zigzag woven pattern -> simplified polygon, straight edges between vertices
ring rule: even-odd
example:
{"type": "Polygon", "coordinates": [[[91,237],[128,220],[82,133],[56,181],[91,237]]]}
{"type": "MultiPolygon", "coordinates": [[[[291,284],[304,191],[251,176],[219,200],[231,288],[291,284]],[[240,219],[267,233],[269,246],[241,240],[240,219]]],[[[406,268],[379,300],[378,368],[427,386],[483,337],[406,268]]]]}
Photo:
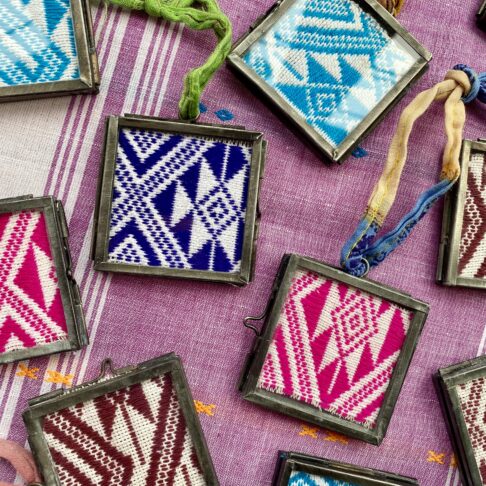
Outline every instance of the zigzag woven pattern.
{"type": "Polygon", "coordinates": [[[316,475],[294,470],[291,474],[289,481],[288,486],[358,486],[354,483],[349,482],[331,478],[331,477],[318,476],[316,475]]]}
{"type": "Polygon", "coordinates": [[[474,455],[482,480],[482,484],[486,484],[486,380],[483,376],[465,384],[461,384],[456,388],[461,406],[462,413],[467,426],[471,443],[474,451],[474,455]]]}
{"type": "Polygon", "coordinates": [[[66,321],[43,213],[35,210],[18,213],[0,213],[0,353],[30,348],[68,339],[66,321]]]}
{"type": "Polygon", "coordinates": [[[120,131],[111,220],[109,251],[109,262],[171,268],[226,272],[230,273],[239,272],[241,262],[251,155],[251,147],[249,143],[134,129],[124,129],[120,131]]]}
{"type": "Polygon", "coordinates": [[[486,159],[484,154],[476,153],[471,158],[469,165],[466,199],[464,210],[463,224],[460,249],[459,264],[459,275],[462,277],[477,278],[486,278],[486,186],[485,163],[486,159]]]}
{"type": "Polygon", "coordinates": [[[166,374],[74,406],[45,416],[43,430],[62,486],[202,486],[206,484],[200,468],[189,430],[186,425],[170,375],[166,374]]]}
{"type": "Polygon", "coordinates": [[[383,299],[307,271],[298,271],[294,277],[258,381],[258,387],[295,399],[369,428],[373,428],[409,327],[412,317],[409,312],[383,299]]]}
{"type": "Polygon", "coordinates": [[[376,20],[366,13],[353,0],[297,0],[289,10],[263,37],[250,47],[243,60],[299,113],[309,125],[317,131],[333,146],[337,146],[346,138],[407,72],[415,62],[414,54],[389,36],[376,20]]]}
{"type": "Polygon", "coordinates": [[[78,79],[79,71],[71,11],[70,0],[0,0],[0,86],[9,86],[78,79]]]}

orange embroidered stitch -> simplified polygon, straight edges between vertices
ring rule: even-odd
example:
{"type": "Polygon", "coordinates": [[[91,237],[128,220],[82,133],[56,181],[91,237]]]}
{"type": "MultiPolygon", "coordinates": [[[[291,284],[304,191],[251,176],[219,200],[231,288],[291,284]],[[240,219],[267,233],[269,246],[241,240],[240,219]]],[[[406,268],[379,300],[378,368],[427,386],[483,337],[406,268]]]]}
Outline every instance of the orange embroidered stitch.
{"type": "Polygon", "coordinates": [[[23,364],[19,364],[20,371],[16,372],[16,376],[29,378],[32,379],[37,380],[38,378],[37,373],[39,370],[39,368],[29,368],[23,364]]]}
{"type": "Polygon", "coordinates": [[[315,427],[311,427],[306,425],[301,425],[302,429],[299,433],[299,436],[308,436],[314,439],[317,439],[317,436],[319,429],[315,427]]]}
{"type": "Polygon", "coordinates": [[[341,443],[347,445],[349,442],[347,438],[342,435],[335,432],[327,431],[326,432],[326,437],[323,439],[326,441],[336,442],[341,443]]]}
{"type": "Polygon", "coordinates": [[[57,371],[51,370],[47,370],[48,377],[44,380],[46,382],[60,384],[64,385],[68,387],[72,386],[72,381],[74,377],[75,376],[71,374],[67,375],[64,375],[61,373],[57,371]]]}
{"type": "Polygon", "coordinates": [[[207,405],[200,401],[196,400],[194,402],[197,414],[198,413],[199,414],[203,413],[209,416],[214,416],[214,410],[217,406],[214,404],[209,404],[207,405]]]}
{"type": "Polygon", "coordinates": [[[427,462],[436,463],[441,465],[445,465],[446,453],[438,453],[432,450],[429,450],[428,453],[427,462]]]}
{"type": "Polygon", "coordinates": [[[452,454],[450,460],[450,467],[457,468],[457,459],[455,455],[456,454],[452,454]]]}

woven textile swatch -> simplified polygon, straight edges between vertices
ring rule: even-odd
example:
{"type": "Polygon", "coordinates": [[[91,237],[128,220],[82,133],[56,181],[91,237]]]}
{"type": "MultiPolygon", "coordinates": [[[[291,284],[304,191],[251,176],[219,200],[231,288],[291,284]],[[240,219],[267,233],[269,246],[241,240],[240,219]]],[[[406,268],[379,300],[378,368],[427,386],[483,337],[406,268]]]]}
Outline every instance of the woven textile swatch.
{"type": "Polygon", "coordinates": [[[366,13],[352,0],[298,0],[259,41],[252,45],[244,56],[244,62],[250,67],[297,111],[305,120],[312,127],[334,147],[338,146],[358,125],[408,71],[414,64],[416,56],[411,50],[388,34],[373,17],[366,13]]]}
{"type": "Polygon", "coordinates": [[[459,274],[461,277],[478,278],[486,278],[486,192],[485,155],[481,153],[472,154],[469,165],[466,200],[464,210],[463,224],[460,249],[459,264],[459,274]]]}
{"type": "Polygon", "coordinates": [[[289,481],[288,486],[357,486],[356,484],[345,481],[334,479],[330,477],[319,476],[311,474],[304,472],[296,471],[292,471],[289,481]]]}
{"type": "Polygon", "coordinates": [[[258,381],[258,387],[304,402],[348,420],[359,423],[370,429],[374,427],[387,388],[407,333],[412,317],[409,312],[383,299],[307,271],[298,271],[294,277],[258,381]]]}
{"type": "Polygon", "coordinates": [[[474,453],[475,460],[479,469],[482,480],[482,484],[486,484],[486,378],[480,377],[469,382],[458,386],[456,390],[458,394],[463,416],[466,423],[474,453]]]}
{"type": "Polygon", "coordinates": [[[115,175],[109,246],[109,262],[180,269],[215,271],[233,273],[240,271],[252,146],[246,142],[211,139],[200,137],[134,129],[122,129],[120,133],[115,175]]]}
{"type": "Polygon", "coordinates": [[[0,86],[10,86],[78,79],[79,71],[71,11],[70,0],[0,0],[0,86]]]}
{"type": "Polygon", "coordinates": [[[43,213],[39,211],[27,211],[18,213],[0,213],[0,353],[29,348],[67,339],[67,327],[59,288],[43,213]]]}
{"type": "Polygon", "coordinates": [[[187,428],[170,375],[166,374],[74,406],[45,416],[43,430],[62,486],[204,486],[206,483],[202,474],[190,434],[187,428]]]}

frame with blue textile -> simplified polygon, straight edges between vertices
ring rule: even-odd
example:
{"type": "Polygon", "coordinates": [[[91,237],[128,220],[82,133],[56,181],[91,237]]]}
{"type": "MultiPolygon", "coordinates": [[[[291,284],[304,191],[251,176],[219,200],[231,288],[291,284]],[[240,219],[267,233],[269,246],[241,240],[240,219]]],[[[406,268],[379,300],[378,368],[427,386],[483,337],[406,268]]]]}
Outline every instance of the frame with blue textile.
{"type": "MultiPolygon", "coordinates": [[[[461,409],[461,404],[457,389],[461,385],[465,384],[479,378],[486,378],[486,356],[480,357],[444,368],[440,369],[434,377],[434,384],[437,392],[448,431],[457,459],[462,482],[466,486],[472,486],[484,484],[478,464],[475,457],[469,429],[461,409]]],[[[478,409],[478,416],[481,414],[478,409]]]]}
{"type": "Polygon", "coordinates": [[[305,484],[305,479],[306,475],[315,476],[329,481],[329,484],[356,486],[360,485],[367,486],[419,486],[417,480],[409,477],[400,476],[392,473],[356,466],[349,464],[338,462],[298,453],[280,451],[273,479],[273,486],[294,486],[305,484]]]}
{"type": "MultiPolygon", "coordinates": [[[[0,102],[4,102],[20,100],[59,96],[76,94],[97,93],[100,83],[100,75],[89,0],[69,0],[69,10],[72,21],[76,55],[79,73],[79,77],[75,79],[57,80],[0,86],[0,102]]],[[[49,19],[55,19],[59,12],[49,15],[49,19]]],[[[25,69],[26,62],[22,61],[21,66],[25,69]]],[[[34,62],[39,63],[38,59],[34,62]]]]}
{"type": "Polygon", "coordinates": [[[317,426],[325,428],[374,445],[380,445],[384,438],[412,359],[429,310],[428,304],[415,299],[408,295],[368,279],[355,277],[335,268],[313,259],[294,254],[284,255],[265,311],[262,316],[245,318],[245,326],[253,330],[256,336],[251,352],[247,354],[246,362],[240,377],[239,389],[244,399],[256,404],[299,419],[317,426]],[[281,315],[295,275],[298,270],[311,271],[323,277],[367,293],[392,303],[414,314],[386,390],[374,427],[368,428],[362,424],[335,414],[312,405],[258,386],[259,379],[262,374],[267,355],[280,320],[281,315]],[[261,330],[249,323],[253,321],[264,321],[261,330]]]}
{"type": "MultiPolygon", "coordinates": [[[[262,40],[267,33],[295,7],[298,0],[280,0],[252,25],[248,33],[238,40],[228,58],[228,63],[250,88],[254,89],[275,107],[278,113],[291,122],[310,142],[321,153],[325,156],[325,160],[341,163],[356,149],[363,138],[368,135],[405,94],[413,82],[417,81],[426,70],[432,57],[431,53],[415,40],[396,20],[390,13],[375,0],[350,0],[377,22],[389,36],[397,39],[397,44],[413,53],[415,60],[404,74],[379,101],[342,140],[333,144],[322,132],[308,122],[303,114],[251,67],[243,59],[257,43],[262,40]]],[[[329,69],[335,73],[341,69],[337,64],[333,54],[329,53],[322,62],[325,64],[329,62],[329,69]]],[[[323,95],[314,104],[323,104],[324,111],[336,101],[331,94],[328,101],[323,95]]],[[[311,25],[309,20],[301,29],[307,29],[311,25]]],[[[317,115],[319,119],[322,115],[319,107],[317,115]]],[[[302,36],[308,35],[308,31],[303,31],[302,36]]],[[[295,70],[304,70],[302,65],[295,70]]],[[[342,100],[343,105],[351,101],[342,100]]],[[[294,86],[301,82],[292,82],[294,86]]],[[[308,93],[302,97],[312,96],[308,93]]],[[[339,117],[339,111],[335,115],[339,117]]]]}
{"type": "MultiPolygon", "coordinates": [[[[461,176],[451,191],[446,194],[444,202],[441,237],[439,249],[436,277],[437,282],[447,286],[459,286],[486,289],[486,277],[473,276],[470,272],[465,272],[460,269],[461,251],[461,242],[463,238],[463,229],[466,219],[466,212],[465,207],[467,202],[471,160],[475,154],[486,154],[486,140],[479,139],[478,141],[463,140],[460,164],[461,168],[461,176]]],[[[482,238],[482,234],[477,235],[482,238]]]]}
{"type": "MultiPolygon", "coordinates": [[[[256,256],[256,244],[259,232],[260,212],[258,202],[266,155],[266,143],[262,133],[246,131],[243,127],[193,123],[132,115],[125,115],[125,117],[108,117],[104,154],[101,168],[93,229],[92,256],[95,270],[186,279],[202,280],[244,286],[253,279],[256,256]],[[224,271],[222,266],[214,268],[193,268],[171,266],[159,260],[156,264],[135,264],[110,260],[111,224],[118,153],[122,131],[132,129],[160,135],[177,136],[183,140],[187,139],[216,141],[222,145],[241,144],[245,146],[248,169],[242,197],[246,202],[239,208],[245,218],[239,218],[242,226],[238,231],[237,252],[240,258],[232,270],[224,271]]],[[[225,181],[222,190],[226,196],[231,192],[230,184],[234,183],[232,178],[229,182],[225,181]]],[[[177,167],[179,153],[173,155],[170,151],[170,164],[177,167]]],[[[212,217],[220,217],[206,208],[207,224],[212,217]]],[[[187,228],[194,228],[190,221],[185,223],[187,228]]],[[[215,238],[219,237],[221,229],[217,229],[215,238]]],[[[226,221],[220,226],[226,228],[226,221]]],[[[201,159],[205,157],[195,154],[201,159]]]]}

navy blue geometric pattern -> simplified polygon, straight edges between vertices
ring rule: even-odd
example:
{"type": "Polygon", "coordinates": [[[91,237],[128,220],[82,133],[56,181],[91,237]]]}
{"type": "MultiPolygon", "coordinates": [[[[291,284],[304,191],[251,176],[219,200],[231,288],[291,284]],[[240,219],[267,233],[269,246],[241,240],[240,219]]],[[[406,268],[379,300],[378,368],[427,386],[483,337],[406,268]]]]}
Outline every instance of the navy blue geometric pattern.
{"type": "Polygon", "coordinates": [[[328,477],[314,475],[304,472],[296,471],[292,471],[289,481],[288,486],[357,486],[357,484],[335,479],[328,477]]]}
{"type": "Polygon", "coordinates": [[[49,82],[55,81],[79,79],[79,70],[71,12],[70,0],[0,0],[0,86],[9,86],[49,82]]]}
{"type": "Polygon", "coordinates": [[[298,112],[301,117],[333,146],[338,146],[357,126],[409,70],[413,65],[417,56],[409,47],[390,37],[377,21],[352,0],[296,0],[292,7],[245,53],[243,60],[251,68],[298,112]]]}
{"type": "Polygon", "coordinates": [[[110,228],[109,262],[179,269],[187,269],[235,273],[240,270],[243,242],[252,146],[246,142],[234,141],[168,133],[157,131],[124,128],[120,130],[115,175],[110,228]]]}

